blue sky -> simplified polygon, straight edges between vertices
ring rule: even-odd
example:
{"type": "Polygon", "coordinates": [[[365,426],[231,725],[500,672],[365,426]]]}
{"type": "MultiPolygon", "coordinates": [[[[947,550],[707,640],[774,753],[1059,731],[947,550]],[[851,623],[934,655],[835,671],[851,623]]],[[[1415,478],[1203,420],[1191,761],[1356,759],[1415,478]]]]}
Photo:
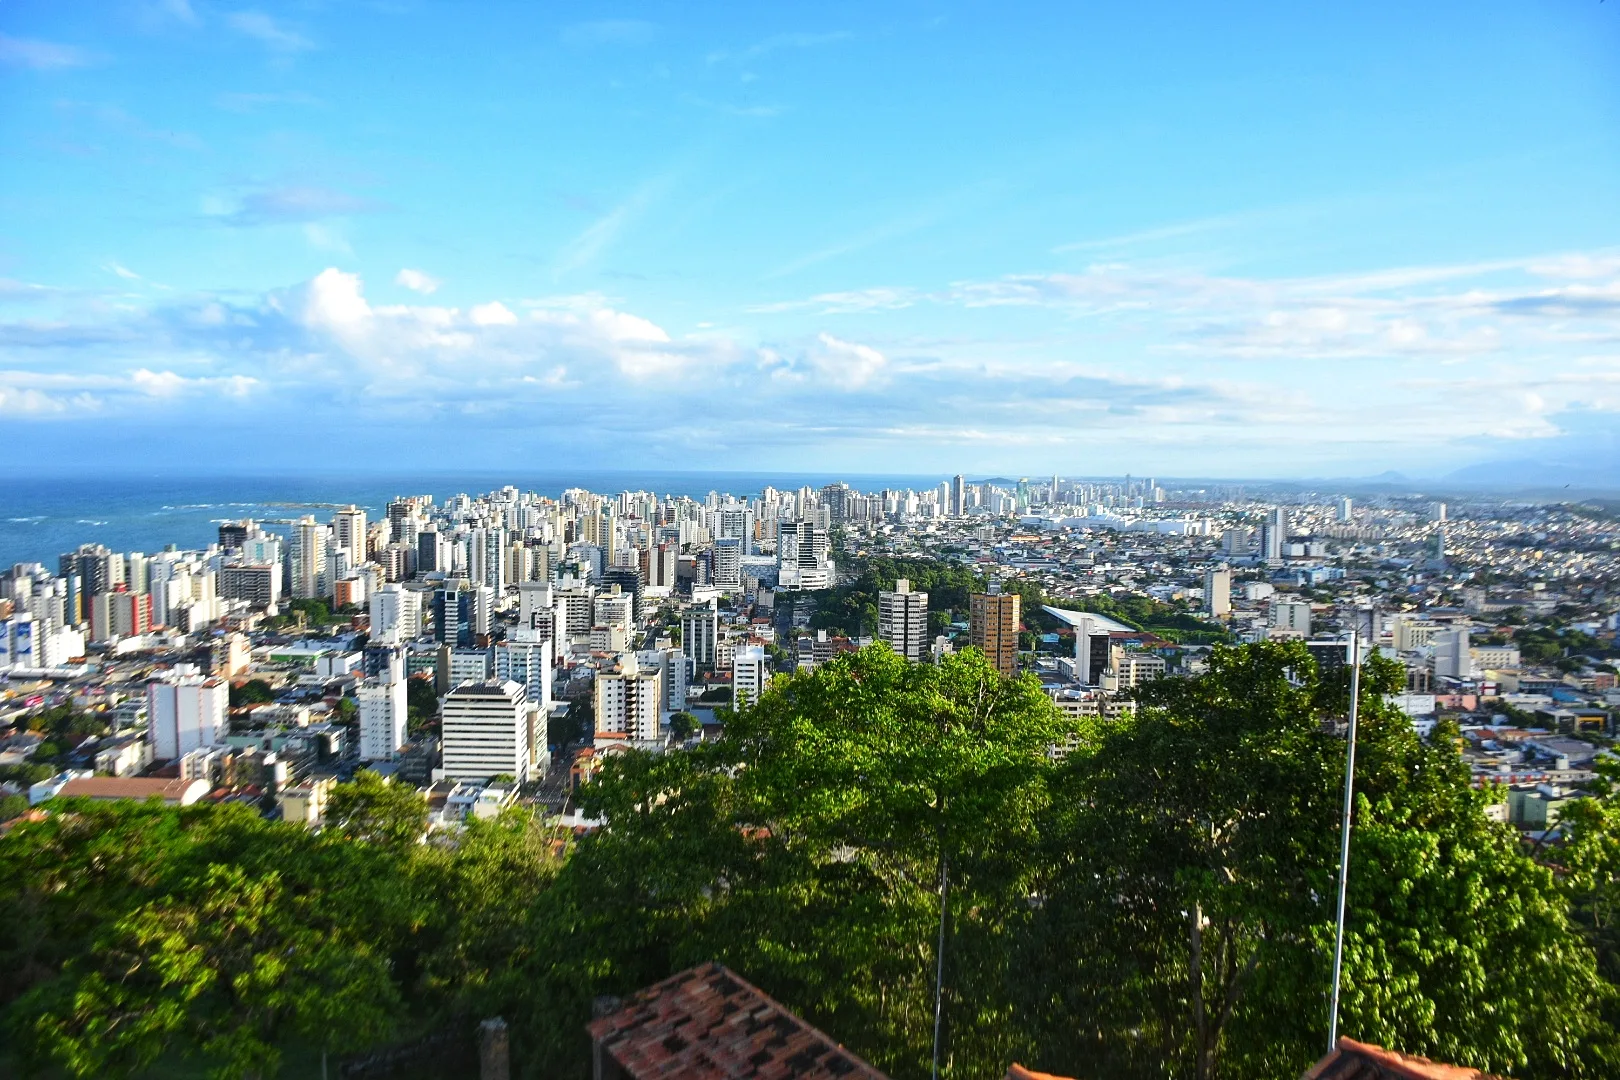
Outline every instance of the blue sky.
{"type": "Polygon", "coordinates": [[[1620,5],[1581,0],[1398,4],[563,4],[331,0],[255,6],[206,0],[0,1],[0,424],[22,469],[374,466],[379,470],[521,466],[1269,476],[1437,474],[1482,461],[1620,455],[1620,5]]]}

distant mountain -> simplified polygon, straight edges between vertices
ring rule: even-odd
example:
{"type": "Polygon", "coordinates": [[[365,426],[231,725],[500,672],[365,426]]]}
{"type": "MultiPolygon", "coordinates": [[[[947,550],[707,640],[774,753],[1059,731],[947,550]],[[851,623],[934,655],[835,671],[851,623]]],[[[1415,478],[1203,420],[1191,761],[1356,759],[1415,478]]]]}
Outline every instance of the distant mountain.
{"type": "Polygon", "coordinates": [[[1596,492],[1620,492],[1620,463],[1600,460],[1572,462],[1523,458],[1484,462],[1459,469],[1441,478],[1445,483],[1476,488],[1557,491],[1565,489],[1596,492]]]}

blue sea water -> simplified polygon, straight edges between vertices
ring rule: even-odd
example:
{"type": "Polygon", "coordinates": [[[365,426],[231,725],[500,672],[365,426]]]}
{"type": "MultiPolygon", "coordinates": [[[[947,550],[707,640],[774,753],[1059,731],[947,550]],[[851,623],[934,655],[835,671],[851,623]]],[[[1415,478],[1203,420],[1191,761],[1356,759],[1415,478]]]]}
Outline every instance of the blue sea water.
{"type": "Polygon", "coordinates": [[[353,503],[378,516],[393,496],[431,493],[439,502],[456,493],[478,494],[511,485],[555,498],[572,486],[608,494],[632,489],[701,498],[711,491],[748,496],[770,485],[784,490],[843,481],[864,492],[892,488],[928,489],[946,478],[938,476],[783,474],[586,470],[546,474],[461,474],[268,476],[101,476],[60,479],[0,478],[0,569],[18,562],[41,562],[54,571],[58,555],[85,543],[100,543],[115,551],[159,551],[171,543],[182,549],[200,548],[217,539],[218,524],[224,520],[247,518],[275,521],[312,513],[325,520],[330,506],[353,503]]]}

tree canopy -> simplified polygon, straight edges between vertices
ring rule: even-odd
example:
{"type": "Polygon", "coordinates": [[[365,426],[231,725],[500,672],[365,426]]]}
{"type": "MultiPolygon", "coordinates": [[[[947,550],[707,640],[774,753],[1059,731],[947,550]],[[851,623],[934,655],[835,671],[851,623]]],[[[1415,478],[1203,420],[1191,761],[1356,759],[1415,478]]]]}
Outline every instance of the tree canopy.
{"type": "MultiPolygon", "coordinates": [[[[720,738],[662,754],[614,753],[578,794],[579,808],[605,825],[576,839],[520,809],[426,840],[421,797],[365,774],[335,789],[324,830],[263,819],[242,806],[58,803],[43,821],[21,820],[0,838],[0,1055],[79,1076],[131,1076],[191,1055],[222,1077],[265,1077],[309,1049],[343,1053],[429,1030],[469,1031],[482,1016],[505,1015],[522,1076],[588,1076],[586,1024],[596,995],[628,993],[698,962],[720,959],[899,1080],[929,1075],[943,921],[943,1076],[999,1076],[1011,1060],[1074,1077],[1259,1080],[1300,1074],[1324,1046],[1348,684],[1344,671],[1321,674],[1303,644],[1274,642],[1212,651],[1206,674],[1142,687],[1135,715],[1104,723],[1060,714],[1032,676],[1003,677],[971,648],[933,665],[911,664],[880,645],[774,681],[755,704],[729,716],[720,738]]],[[[1363,681],[1341,1030],[1347,1035],[1513,1077],[1614,1076],[1620,815],[1612,788],[1570,811],[1571,839],[1559,852],[1526,853],[1513,830],[1490,819],[1446,728],[1424,741],[1386,700],[1401,672],[1375,658],[1363,681]]]]}

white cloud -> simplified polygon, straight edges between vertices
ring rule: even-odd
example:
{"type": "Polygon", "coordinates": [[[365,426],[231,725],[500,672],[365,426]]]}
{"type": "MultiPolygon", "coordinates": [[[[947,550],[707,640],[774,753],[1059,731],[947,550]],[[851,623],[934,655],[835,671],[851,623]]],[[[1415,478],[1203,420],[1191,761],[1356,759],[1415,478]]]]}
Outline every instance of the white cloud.
{"type": "Polygon", "coordinates": [[[297,32],[288,28],[269,15],[255,10],[233,12],[225,17],[227,25],[240,34],[256,40],[274,52],[288,54],[309,50],[315,47],[314,42],[297,32]]]}
{"type": "Polygon", "coordinates": [[[257,299],[215,296],[157,300],[120,297],[123,309],[53,294],[49,318],[0,320],[1,410],[7,417],[70,422],[87,411],[157,421],[184,411],[201,422],[310,413],[309,425],[342,415],[346,431],[461,414],[516,446],[563,438],[531,423],[537,409],[562,408],[617,446],[711,462],[801,458],[856,463],[925,453],[943,461],[970,446],[972,461],[1096,460],[1126,440],[1143,453],[1181,454],[1191,469],[1217,455],[1225,471],[1294,471],[1320,461],[1438,461],[1489,440],[1558,438],[1574,415],[1620,418],[1620,345],[1550,337],[1613,321],[1584,315],[1620,297],[1602,277],[1476,281],[1416,273],[1426,283],[1390,291],[1377,284],[1334,291],[1308,281],[1223,278],[1110,265],[1071,275],[1026,275],[923,292],[894,287],[819,294],[804,303],[812,319],[843,308],[837,334],[820,327],[761,346],[713,327],[684,334],[628,308],[622,300],[591,293],[465,305],[373,302],[359,274],[336,267],[257,299]],[[970,326],[994,303],[997,333],[908,338],[876,332],[891,311],[910,302],[957,307],[949,321],[970,326]]]}
{"type": "Polygon", "coordinates": [[[402,268],[395,277],[396,283],[410,290],[423,295],[430,295],[438,289],[441,282],[422,271],[409,268],[402,268]]]}
{"type": "Polygon", "coordinates": [[[84,50],[72,46],[33,39],[18,38],[0,34],[0,65],[38,70],[52,70],[88,66],[92,61],[91,55],[84,50]]]}
{"type": "Polygon", "coordinates": [[[504,326],[513,325],[518,322],[517,316],[498,300],[472,307],[469,313],[472,323],[476,326],[504,326]]]}

